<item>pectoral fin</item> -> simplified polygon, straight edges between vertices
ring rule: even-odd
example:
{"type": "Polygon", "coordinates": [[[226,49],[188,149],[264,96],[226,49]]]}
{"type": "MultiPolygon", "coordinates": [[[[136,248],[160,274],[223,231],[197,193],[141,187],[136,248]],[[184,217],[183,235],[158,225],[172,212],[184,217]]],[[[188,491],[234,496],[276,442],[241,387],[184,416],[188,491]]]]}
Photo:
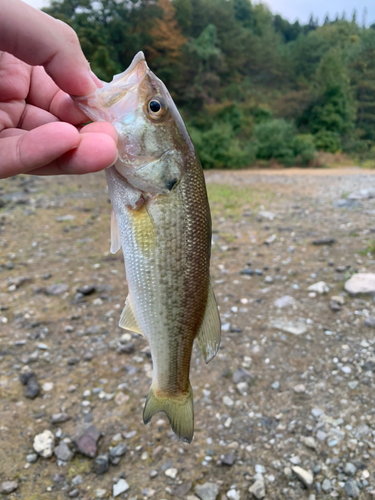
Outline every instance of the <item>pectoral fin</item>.
{"type": "Polygon", "coordinates": [[[216,354],[220,346],[221,330],[221,326],[220,317],[214,293],[210,283],[206,308],[204,317],[199,331],[197,337],[198,343],[204,357],[206,363],[212,360],[216,354]]]}
{"type": "Polygon", "coordinates": [[[125,306],[121,315],[119,325],[121,328],[129,330],[143,335],[141,331],[134,313],[134,310],[129,296],[128,296],[125,303],[125,306]]]}
{"type": "Polygon", "coordinates": [[[121,244],[120,235],[116,218],[113,208],[112,207],[111,218],[111,245],[110,252],[113,254],[117,253],[117,251],[121,248],[121,244]]]}

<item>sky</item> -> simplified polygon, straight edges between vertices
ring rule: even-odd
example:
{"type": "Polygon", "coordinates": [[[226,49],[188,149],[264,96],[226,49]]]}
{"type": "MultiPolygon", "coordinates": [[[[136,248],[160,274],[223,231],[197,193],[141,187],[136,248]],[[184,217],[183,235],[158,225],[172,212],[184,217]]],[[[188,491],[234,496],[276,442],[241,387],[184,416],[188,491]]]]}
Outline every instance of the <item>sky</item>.
{"type": "MultiPolygon", "coordinates": [[[[344,10],[350,19],[355,8],[358,10],[358,21],[362,23],[364,9],[367,8],[366,26],[375,22],[375,4],[374,0],[266,0],[266,2],[274,13],[279,13],[289,20],[294,22],[297,18],[301,23],[306,23],[312,13],[322,22],[328,12],[331,19],[335,17],[338,12],[340,17],[344,10]]],[[[35,7],[40,8],[49,4],[49,0],[23,0],[27,3],[35,7]]]]}

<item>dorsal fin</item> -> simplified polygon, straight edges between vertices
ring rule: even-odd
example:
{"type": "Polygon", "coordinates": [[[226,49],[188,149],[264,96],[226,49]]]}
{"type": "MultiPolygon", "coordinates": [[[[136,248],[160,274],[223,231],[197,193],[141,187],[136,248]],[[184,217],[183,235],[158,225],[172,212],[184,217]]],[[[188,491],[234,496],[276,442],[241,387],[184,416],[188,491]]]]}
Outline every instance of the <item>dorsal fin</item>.
{"type": "Polygon", "coordinates": [[[197,341],[204,357],[206,364],[213,359],[219,349],[221,336],[221,324],[220,317],[214,293],[210,283],[208,294],[206,308],[203,320],[197,336],[197,341]]]}

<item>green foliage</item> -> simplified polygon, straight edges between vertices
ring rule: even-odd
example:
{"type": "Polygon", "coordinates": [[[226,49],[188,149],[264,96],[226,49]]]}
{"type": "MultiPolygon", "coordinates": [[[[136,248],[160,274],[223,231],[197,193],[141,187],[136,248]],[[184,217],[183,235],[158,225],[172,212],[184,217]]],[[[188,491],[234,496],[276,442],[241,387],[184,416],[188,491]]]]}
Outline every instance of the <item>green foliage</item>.
{"type": "Polygon", "coordinates": [[[315,144],[317,149],[332,153],[335,153],[339,151],[341,147],[340,137],[338,133],[326,130],[320,130],[315,136],[315,144]]]}
{"type": "Polygon", "coordinates": [[[341,151],[356,155],[358,159],[372,165],[375,155],[375,28],[360,27],[355,18],[346,21],[345,16],[325,20],[322,26],[313,15],[307,24],[291,23],[270,11],[266,3],[244,0],[53,0],[45,11],[71,25],[78,35],[84,52],[94,72],[105,81],[126,68],[137,51],[143,50],[152,69],[166,84],[188,124],[205,168],[240,168],[250,166],[257,160],[264,162],[276,160],[286,165],[298,164],[307,165],[314,159],[316,149],[332,152],[341,151]]]}
{"type": "Polygon", "coordinates": [[[286,165],[292,165],[295,157],[293,142],[296,132],[295,125],[282,119],[274,119],[272,120],[266,121],[255,126],[254,131],[255,140],[257,141],[257,158],[263,160],[275,159],[286,165]]]}

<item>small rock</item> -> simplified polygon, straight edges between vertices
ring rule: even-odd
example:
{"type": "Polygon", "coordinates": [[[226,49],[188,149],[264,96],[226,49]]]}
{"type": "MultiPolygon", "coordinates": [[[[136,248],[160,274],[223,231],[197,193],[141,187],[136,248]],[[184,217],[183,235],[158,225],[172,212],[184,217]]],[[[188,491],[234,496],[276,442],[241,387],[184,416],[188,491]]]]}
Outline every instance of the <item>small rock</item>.
{"type": "Polygon", "coordinates": [[[322,487],[323,492],[327,493],[327,494],[331,492],[332,490],[332,486],[331,481],[327,478],[326,478],[323,480],[322,487]]]}
{"type": "Polygon", "coordinates": [[[120,479],[117,483],[113,485],[113,496],[116,497],[129,490],[129,488],[130,488],[128,484],[124,479],[120,479]]]}
{"type": "Polygon", "coordinates": [[[332,296],[330,301],[336,303],[341,306],[345,304],[345,300],[343,296],[332,296]]]}
{"type": "Polygon", "coordinates": [[[225,454],[222,459],[221,462],[223,465],[232,466],[234,465],[236,458],[234,454],[232,453],[227,453],[229,454],[225,454]]]}
{"type": "Polygon", "coordinates": [[[266,469],[263,465],[259,464],[256,464],[255,467],[255,472],[258,474],[264,474],[266,473],[266,469]]]}
{"type": "Polygon", "coordinates": [[[364,325],[370,328],[375,328],[375,317],[371,316],[370,316],[364,320],[364,325]]]}
{"type": "Polygon", "coordinates": [[[107,454],[103,454],[97,456],[94,462],[93,468],[94,472],[98,475],[101,475],[107,472],[109,468],[109,458],[107,454]]]}
{"type": "Polygon", "coordinates": [[[58,424],[63,423],[71,419],[71,417],[65,413],[58,413],[51,416],[50,421],[51,423],[58,424]]]}
{"type": "Polygon", "coordinates": [[[307,331],[307,327],[305,323],[306,322],[299,321],[275,320],[271,325],[273,328],[290,333],[294,335],[302,335],[306,333],[307,331]]]}
{"type": "Polygon", "coordinates": [[[37,380],[36,377],[35,373],[31,372],[27,372],[29,373],[25,373],[21,374],[20,379],[21,383],[25,386],[24,392],[24,396],[30,399],[35,399],[40,393],[40,385],[37,380]]]}
{"type": "Polygon", "coordinates": [[[296,303],[295,299],[292,297],[288,295],[286,295],[278,299],[276,299],[274,303],[275,307],[279,308],[279,309],[291,306],[294,306],[296,303]]]}
{"type": "Polygon", "coordinates": [[[51,382],[45,382],[42,387],[43,387],[43,391],[48,392],[52,391],[54,386],[55,385],[51,382]]]}
{"type": "Polygon", "coordinates": [[[76,486],[81,484],[83,483],[83,479],[81,475],[80,474],[73,477],[72,482],[72,484],[76,486]]]}
{"type": "Polygon", "coordinates": [[[240,500],[240,492],[234,489],[230,489],[226,494],[227,497],[232,500],[240,500]]]}
{"type": "Polygon", "coordinates": [[[353,479],[349,479],[345,484],[344,488],[348,496],[352,498],[356,498],[359,496],[360,492],[355,480],[353,479]]]}
{"type": "Polygon", "coordinates": [[[34,450],[41,456],[45,458],[48,458],[52,456],[53,452],[55,438],[52,432],[48,430],[41,433],[36,435],[34,439],[33,446],[34,450]]]}
{"type": "Polygon", "coordinates": [[[130,342],[129,342],[125,344],[119,344],[117,348],[117,352],[120,353],[129,354],[133,354],[135,351],[135,347],[134,343],[130,342]]]}
{"type": "Polygon", "coordinates": [[[294,465],[299,465],[301,462],[301,460],[299,456],[294,456],[289,459],[289,461],[294,465]]]}
{"type": "Polygon", "coordinates": [[[57,458],[62,461],[67,462],[73,458],[74,454],[66,443],[62,442],[61,441],[59,445],[58,446],[54,448],[54,453],[57,458]]]}
{"type": "Polygon", "coordinates": [[[274,213],[267,211],[263,211],[263,210],[258,212],[258,219],[266,219],[272,221],[273,221],[276,215],[274,213]]]}
{"type": "Polygon", "coordinates": [[[223,397],[223,402],[226,406],[231,407],[234,405],[234,401],[228,396],[227,395],[223,397]]]}
{"type": "Polygon", "coordinates": [[[262,499],[266,496],[265,485],[264,480],[259,479],[255,481],[255,483],[249,488],[249,492],[257,499],[262,499]]]}
{"type": "Polygon", "coordinates": [[[337,241],[333,238],[329,237],[322,237],[324,238],[316,239],[313,241],[313,245],[319,246],[326,245],[332,245],[337,241]]]}
{"type": "Polygon", "coordinates": [[[310,488],[313,484],[314,479],[313,475],[311,471],[307,471],[304,469],[298,466],[294,466],[293,468],[292,466],[292,470],[299,480],[304,484],[306,488],[310,488]]]}
{"type": "Polygon", "coordinates": [[[55,296],[60,295],[68,291],[69,287],[68,285],[64,284],[56,284],[46,287],[45,292],[48,295],[55,296]]]}
{"type": "Polygon", "coordinates": [[[270,236],[264,241],[265,244],[270,245],[276,241],[277,240],[277,236],[278,235],[274,234],[270,236]]]}
{"type": "Polygon", "coordinates": [[[96,290],[96,289],[95,285],[84,285],[78,288],[77,287],[77,292],[83,294],[81,295],[87,296],[93,294],[96,290]]]}
{"type": "Polygon", "coordinates": [[[95,492],[95,498],[104,498],[108,492],[104,489],[99,488],[101,489],[96,489],[95,492]]]}
{"type": "Polygon", "coordinates": [[[296,394],[301,394],[306,392],[306,388],[305,385],[301,384],[297,384],[299,385],[296,385],[293,389],[296,394]]]}
{"type": "Polygon", "coordinates": [[[116,404],[120,406],[120,405],[124,404],[130,400],[129,396],[124,394],[123,392],[118,392],[115,397],[114,400],[116,404]]]}
{"type": "Polygon", "coordinates": [[[91,425],[78,434],[78,436],[73,439],[77,447],[79,452],[91,458],[94,458],[97,452],[97,444],[101,435],[100,431],[98,431],[94,425],[91,425]]]}
{"type": "Polygon", "coordinates": [[[352,295],[363,294],[375,294],[375,273],[359,273],[353,275],[345,284],[345,290],[352,295]]]}
{"type": "Polygon", "coordinates": [[[219,486],[214,483],[213,483],[208,482],[201,485],[199,485],[199,484],[195,486],[195,493],[198,497],[201,500],[216,500],[219,493],[219,486]]]}
{"type": "Polygon", "coordinates": [[[0,493],[7,494],[9,494],[13,492],[18,489],[18,482],[16,481],[6,481],[2,483],[0,487],[0,493]]]}
{"type": "Polygon", "coordinates": [[[329,288],[324,281],[320,281],[308,287],[308,291],[313,292],[315,292],[319,294],[324,294],[329,292],[329,288]]]}
{"type": "Polygon", "coordinates": [[[72,221],[76,218],[74,217],[76,216],[68,214],[66,215],[60,216],[56,218],[57,223],[58,222],[72,221]]]}
{"type": "Polygon", "coordinates": [[[237,384],[242,382],[246,382],[252,379],[252,377],[251,373],[247,370],[241,367],[237,369],[233,372],[232,378],[233,382],[237,385],[237,384]]]}
{"type": "Polygon", "coordinates": [[[353,476],[356,474],[357,468],[353,463],[347,462],[349,463],[346,463],[344,468],[344,472],[346,475],[353,476]]]}
{"type": "Polygon", "coordinates": [[[275,381],[271,386],[272,389],[274,390],[278,390],[280,386],[280,385],[279,381],[275,381]]]}
{"type": "Polygon", "coordinates": [[[72,490],[68,493],[68,497],[71,498],[77,498],[79,496],[80,492],[80,491],[76,488],[72,490]]]}
{"type": "Polygon", "coordinates": [[[317,448],[317,444],[314,438],[310,436],[311,437],[302,437],[301,440],[305,445],[306,446],[311,449],[315,449],[317,448]]]}
{"type": "Polygon", "coordinates": [[[175,468],[170,468],[166,470],[165,473],[166,476],[171,478],[175,480],[178,474],[178,470],[175,468]]]}
{"type": "Polygon", "coordinates": [[[34,453],[30,454],[29,453],[26,457],[26,462],[29,463],[35,463],[37,461],[38,455],[34,453]]]}
{"type": "Polygon", "coordinates": [[[318,408],[313,408],[311,411],[312,415],[316,418],[318,418],[325,413],[324,412],[324,411],[318,408]]]}

